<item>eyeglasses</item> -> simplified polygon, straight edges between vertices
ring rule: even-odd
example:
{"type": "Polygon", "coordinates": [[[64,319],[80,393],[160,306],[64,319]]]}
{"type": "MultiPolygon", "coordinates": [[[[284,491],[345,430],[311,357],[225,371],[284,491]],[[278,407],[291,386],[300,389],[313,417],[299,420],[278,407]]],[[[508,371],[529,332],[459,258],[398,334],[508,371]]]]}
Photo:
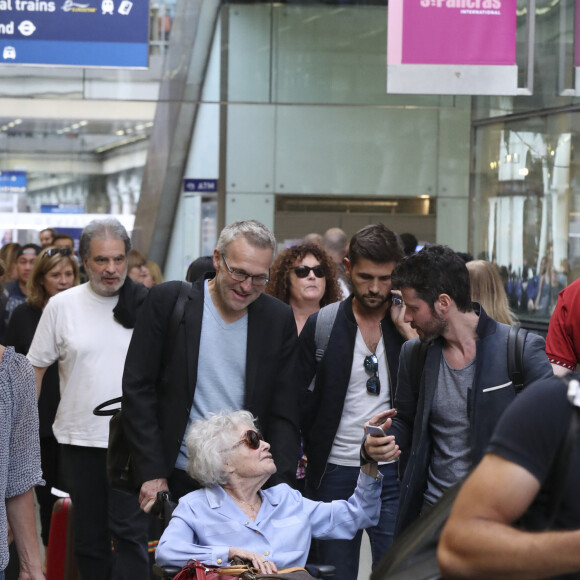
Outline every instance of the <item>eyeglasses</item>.
{"type": "Polygon", "coordinates": [[[61,249],[57,248],[46,249],[45,251],[48,257],[53,257],[59,254],[63,256],[68,256],[72,255],[72,250],[69,248],[63,248],[61,249]]]}
{"type": "Polygon", "coordinates": [[[267,284],[269,280],[269,277],[264,275],[251,275],[241,270],[232,269],[227,262],[225,256],[222,255],[223,260],[229,273],[233,280],[240,282],[243,282],[250,278],[254,286],[263,286],[267,284]]]}
{"type": "Polygon", "coordinates": [[[255,450],[259,449],[261,440],[263,442],[263,438],[262,434],[254,430],[249,430],[244,433],[243,438],[239,442],[234,445],[234,448],[242,444],[244,444],[251,449],[255,450]]]}
{"type": "Polygon", "coordinates": [[[372,354],[365,357],[364,362],[365,371],[373,373],[373,376],[368,379],[366,385],[367,391],[369,394],[378,395],[380,394],[380,382],[379,378],[377,374],[378,370],[378,360],[375,354],[372,354]]]}
{"type": "Polygon", "coordinates": [[[313,267],[305,266],[306,265],[301,265],[294,268],[294,272],[298,278],[306,278],[310,274],[311,270],[317,278],[323,278],[325,275],[325,268],[321,265],[317,265],[313,267]]]}

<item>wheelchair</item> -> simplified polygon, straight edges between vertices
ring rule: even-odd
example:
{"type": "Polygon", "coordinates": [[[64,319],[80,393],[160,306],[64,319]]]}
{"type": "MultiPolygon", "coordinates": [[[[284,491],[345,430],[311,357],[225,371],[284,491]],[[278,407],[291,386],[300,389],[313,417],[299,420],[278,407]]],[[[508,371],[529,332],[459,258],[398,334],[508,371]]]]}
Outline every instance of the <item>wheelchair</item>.
{"type": "MultiPolygon", "coordinates": [[[[157,493],[157,498],[151,509],[151,514],[161,517],[163,530],[167,526],[171,517],[173,511],[177,505],[173,500],[172,502],[169,491],[162,491],[157,493]]],[[[335,567],[331,565],[323,565],[306,563],[305,567],[309,574],[315,578],[329,578],[335,575],[335,567]]],[[[153,564],[153,571],[156,576],[164,580],[170,580],[180,572],[181,567],[177,566],[160,566],[153,564]]]]}

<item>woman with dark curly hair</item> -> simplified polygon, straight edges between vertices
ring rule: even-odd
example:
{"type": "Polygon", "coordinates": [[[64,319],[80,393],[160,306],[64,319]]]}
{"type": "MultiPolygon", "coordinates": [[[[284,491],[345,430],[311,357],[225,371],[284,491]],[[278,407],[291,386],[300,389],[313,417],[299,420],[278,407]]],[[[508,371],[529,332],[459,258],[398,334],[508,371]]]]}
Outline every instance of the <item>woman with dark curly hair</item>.
{"type": "Polygon", "coordinates": [[[309,316],[328,304],[339,301],[341,296],[336,277],[336,267],[324,249],[316,245],[304,244],[288,248],[279,254],[271,268],[270,279],[265,292],[292,306],[297,326],[299,334],[309,316]]]}

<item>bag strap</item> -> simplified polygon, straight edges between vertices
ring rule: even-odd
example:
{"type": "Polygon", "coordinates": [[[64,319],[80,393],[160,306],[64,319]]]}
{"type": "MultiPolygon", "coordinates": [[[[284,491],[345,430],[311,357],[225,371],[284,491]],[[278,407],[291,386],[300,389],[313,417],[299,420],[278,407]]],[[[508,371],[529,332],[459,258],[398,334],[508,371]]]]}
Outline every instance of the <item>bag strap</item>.
{"type": "Polygon", "coordinates": [[[122,401],[122,397],[117,397],[106,401],[100,404],[93,410],[93,414],[97,416],[112,416],[121,410],[120,406],[116,408],[112,409],[106,409],[106,407],[114,405],[120,405],[122,401]]]}
{"type": "Polygon", "coordinates": [[[177,339],[177,335],[180,323],[184,312],[185,306],[191,287],[191,283],[182,281],[180,285],[180,289],[171,315],[166,334],[162,358],[162,366],[165,367],[169,362],[174,350],[177,339]]]}
{"type": "MultiPolygon", "coordinates": [[[[162,365],[166,366],[174,349],[177,338],[177,333],[183,314],[187,297],[191,288],[191,284],[187,282],[181,282],[180,289],[172,313],[168,327],[163,352],[162,365]]],[[[121,410],[122,396],[105,401],[100,404],[93,410],[93,414],[99,416],[113,416],[121,410]],[[112,409],[105,408],[113,405],[119,405],[119,407],[112,409]]]]}
{"type": "MultiPolygon", "coordinates": [[[[335,302],[324,307],[318,312],[315,330],[315,341],[316,347],[315,356],[317,365],[320,362],[324,355],[327,347],[337,315],[340,304],[340,302],[335,302]]],[[[308,388],[308,391],[313,392],[315,387],[316,376],[315,374],[308,388]]]]}
{"type": "Polygon", "coordinates": [[[510,327],[508,336],[507,349],[508,372],[517,396],[524,388],[523,367],[523,355],[525,343],[528,334],[528,330],[524,329],[519,325],[514,325],[510,327]]]}

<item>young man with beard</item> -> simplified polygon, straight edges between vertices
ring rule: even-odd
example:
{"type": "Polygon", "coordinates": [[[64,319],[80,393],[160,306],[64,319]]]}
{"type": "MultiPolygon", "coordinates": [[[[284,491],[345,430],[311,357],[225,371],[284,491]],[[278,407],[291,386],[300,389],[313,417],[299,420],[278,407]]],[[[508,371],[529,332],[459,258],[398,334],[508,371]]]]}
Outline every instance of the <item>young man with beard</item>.
{"type": "Polygon", "coordinates": [[[80,241],[80,254],[90,281],[65,291],[51,298],[43,312],[27,357],[34,366],[39,394],[46,368],[58,360],[61,397],[53,427],[54,434],[61,447],[62,470],[65,485],[74,505],[75,551],[82,580],[114,580],[149,577],[149,567],[146,544],[148,519],[141,514],[136,495],[108,489],[106,477],[106,460],[110,422],[93,415],[93,409],[102,402],[120,396],[124,364],[138,309],[147,294],[146,289],[127,278],[127,255],[132,245],[125,229],[115,218],[91,221],[83,231],[80,241]],[[110,524],[114,549],[112,553],[109,526],[110,524]]]}
{"type": "MultiPolygon", "coordinates": [[[[395,534],[399,534],[420,515],[422,508],[438,500],[446,489],[465,475],[482,458],[497,421],[516,394],[509,375],[507,341],[510,327],[489,318],[481,306],[470,299],[469,273],[463,260],[447,246],[434,245],[404,259],[395,269],[392,278],[393,287],[401,291],[406,310],[404,319],[416,330],[421,341],[428,344],[423,368],[417,341],[407,342],[401,351],[395,406],[397,413],[394,418],[372,417],[371,424],[382,424],[388,437],[366,437],[362,453],[376,460],[392,460],[400,455],[399,474],[402,480],[400,502],[395,534]]],[[[544,340],[539,336],[529,333],[525,340],[522,366],[524,385],[552,376],[552,370],[544,350],[544,340]]]]}
{"type": "MultiPolygon", "coordinates": [[[[363,434],[363,424],[379,411],[391,407],[396,385],[400,349],[405,340],[415,334],[403,320],[404,308],[393,304],[391,290],[391,273],[404,254],[397,235],[381,224],[366,226],[354,235],[350,242],[348,256],[345,260],[346,272],[352,285],[353,294],[339,304],[324,357],[317,363],[316,352],[317,348],[316,331],[318,317],[324,317],[323,310],[309,318],[300,336],[294,383],[303,387],[301,422],[308,464],[306,474],[306,495],[311,499],[325,501],[349,498],[355,489],[359,470],[360,441],[363,434]],[[307,388],[316,374],[314,387],[307,388]]],[[[383,480],[381,517],[379,523],[368,530],[375,564],[391,543],[399,493],[395,463],[390,462],[379,467],[383,480]]],[[[351,580],[357,577],[362,529],[352,541],[330,540],[317,542],[317,562],[336,566],[336,580],[351,580]]]]}

